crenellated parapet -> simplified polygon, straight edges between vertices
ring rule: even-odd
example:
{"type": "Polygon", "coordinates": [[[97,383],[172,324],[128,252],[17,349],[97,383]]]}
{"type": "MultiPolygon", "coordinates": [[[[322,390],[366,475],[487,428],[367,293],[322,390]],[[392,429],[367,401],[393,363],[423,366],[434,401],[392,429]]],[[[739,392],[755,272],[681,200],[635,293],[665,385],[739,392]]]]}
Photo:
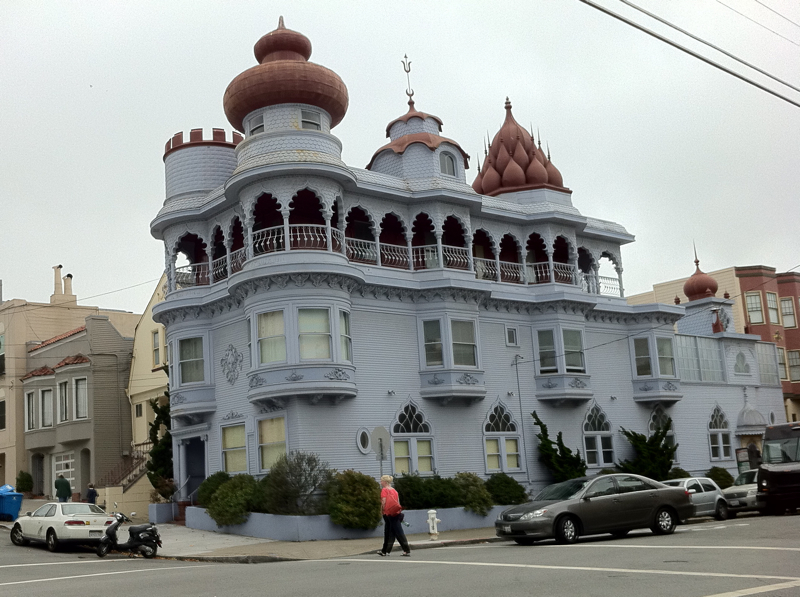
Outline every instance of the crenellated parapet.
{"type": "Polygon", "coordinates": [[[244,138],[235,131],[228,137],[224,129],[212,128],[210,136],[205,136],[202,127],[190,130],[187,141],[182,131],[175,134],[166,142],[164,157],[165,169],[166,197],[167,201],[179,195],[206,193],[224,184],[236,167],[236,157],[235,148],[244,138]]]}

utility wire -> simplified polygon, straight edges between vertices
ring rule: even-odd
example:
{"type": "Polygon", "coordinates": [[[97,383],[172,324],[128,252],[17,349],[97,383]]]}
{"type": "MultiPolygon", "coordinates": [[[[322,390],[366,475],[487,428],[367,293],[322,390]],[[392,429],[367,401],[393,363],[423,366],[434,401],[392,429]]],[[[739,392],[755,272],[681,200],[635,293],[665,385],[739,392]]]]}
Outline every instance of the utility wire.
{"type": "Polygon", "coordinates": [[[623,3],[678,31],[699,42],[752,69],[794,90],[800,92],[800,88],[796,87],[789,83],[743,60],[721,48],[704,40],[664,19],[640,7],[628,0],[619,0],[623,3]]]}
{"type": "Polygon", "coordinates": [[[761,27],[771,32],[777,36],[797,46],[800,46],[800,44],[789,38],[784,36],[743,13],[726,4],[720,0],[715,0],[720,4],[725,7],[761,27]]]}
{"type": "Polygon", "coordinates": [[[795,101],[724,66],[657,33],[590,0],[578,0],[649,35],[716,68],[784,101],[800,108],[800,102],[795,101]]]}
{"type": "Polygon", "coordinates": [[[759,0],[754,0],[759,4],[763,6],[775,14],[779,16],[790,23],[794,24],[795,26],[800,27],[800,24],[790,19],[784,15],[759,0]]]}

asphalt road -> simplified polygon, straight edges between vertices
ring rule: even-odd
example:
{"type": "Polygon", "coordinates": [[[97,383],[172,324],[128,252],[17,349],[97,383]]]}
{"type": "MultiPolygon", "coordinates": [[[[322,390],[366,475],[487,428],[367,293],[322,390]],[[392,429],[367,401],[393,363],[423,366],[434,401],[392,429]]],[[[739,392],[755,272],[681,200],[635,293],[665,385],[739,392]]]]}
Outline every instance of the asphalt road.
{"type": "Polygon", "coordinates": [[[711,521],[679,527],[674,535],[659,538],[646,531],[634,532],[622,540],[603,537],[582,539],[576,546],[559,546],[549,541],[528,547],[506,542],[415,551],[411,558],[367,556],[327,560],[244,565],[121,558],[100,560],[90,552],[81,550],[52,554],[41,548],[14,548],[6,536],[0,536],[0,596],[42,596],[77,597],[111,594],[117,597],[165,594],[172,596],[273,595],[278,596],[323,595],[327,597],[421,596],[456,597],[495,595],[515,597],[631,596],[666,597],[742,597],[746,595],[800,597],[800,515],[777,517],[742,517],[721,523],[711,521]]]}

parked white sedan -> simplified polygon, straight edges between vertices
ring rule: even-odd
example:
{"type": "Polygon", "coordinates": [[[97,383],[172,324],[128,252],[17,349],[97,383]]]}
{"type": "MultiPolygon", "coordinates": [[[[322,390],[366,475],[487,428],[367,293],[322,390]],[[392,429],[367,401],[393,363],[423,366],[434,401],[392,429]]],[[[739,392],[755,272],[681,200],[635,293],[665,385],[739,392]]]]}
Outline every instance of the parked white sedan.
{"type": "Polygon", "coordinates": [[[10,538],[13,544],[19,546],[25,545],[30,541],[45,542],[50,551],[56,551],[61,543],[91,544],[99,542],[105,532],[106,526],[111,524],[113,519],[101,508],[93,504],[83,503],[49,503],[42,506],[32,513],[29,512],[18,518],[12,529],[10,538]]]}

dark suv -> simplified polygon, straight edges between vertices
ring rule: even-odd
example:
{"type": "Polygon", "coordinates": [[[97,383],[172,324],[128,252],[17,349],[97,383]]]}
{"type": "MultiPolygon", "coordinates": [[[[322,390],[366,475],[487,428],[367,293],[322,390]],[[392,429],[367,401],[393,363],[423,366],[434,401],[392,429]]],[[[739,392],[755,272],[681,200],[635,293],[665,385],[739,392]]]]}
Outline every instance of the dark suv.
{"type": "Polygon", "coordinates": [[[762,463],[758,470],[756,504],[761,513],[774,514],[782,514],[788,509],[797,509],[800,505],[800,421],[778,425],[768,426],[765,431],[762,454],[762,463]]]}

